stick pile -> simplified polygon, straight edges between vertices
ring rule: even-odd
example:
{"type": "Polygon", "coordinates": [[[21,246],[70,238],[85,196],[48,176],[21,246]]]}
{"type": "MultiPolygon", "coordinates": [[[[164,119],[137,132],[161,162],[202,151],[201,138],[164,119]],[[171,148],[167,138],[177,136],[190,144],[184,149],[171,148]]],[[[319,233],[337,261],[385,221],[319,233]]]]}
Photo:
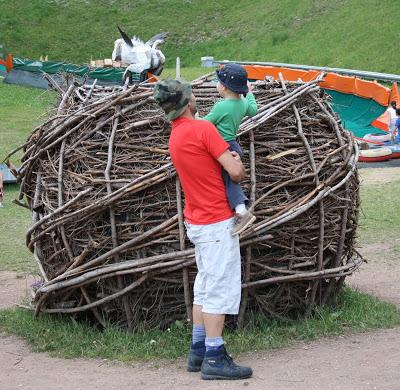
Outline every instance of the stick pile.
{"type": "MultiPolygon", "coordinates": [[[[67,313],[90,312],[100,324],[108,321],[131,330],[168,326],[172,321],[190,318],[193,282],[196,272],[193,247],[185,236],[182,211],[184,200],[168,151],[169,124],[152,97],[152,84],[141,84],[128,87],[105,88],[75,85],[72,81],[63,88],[57,86],[61,101],[53,116],[33,131],[24,147],[24,155],[18,177],[21,184],[19,203],[24,197],[34,216],[25,241],[37,260],[44,282],[35,292],[36,313],[67,313]]],[[[243,293],[239,316],[235,319],[241,326],[251,311],[277,317],[309,313],[316,305],[330,301],[342,286],[345,278],[362,264],[354,249],[359,207],[359,185],[356,167],[358,149],[351,136],[343,129],[318,86],[319,79],[308,83],[290,83],[269,81],[257,82],[254,90],[260,112],[253,118],[244,120],[239,131],[248,177],[242,184],[251,201],[253,211],[257,217],[256,223],[241,235],[243,293]]],[[[204,77],[192,83],[200,115],[206,114],[218,98],[215,85],[204,77]]]]}

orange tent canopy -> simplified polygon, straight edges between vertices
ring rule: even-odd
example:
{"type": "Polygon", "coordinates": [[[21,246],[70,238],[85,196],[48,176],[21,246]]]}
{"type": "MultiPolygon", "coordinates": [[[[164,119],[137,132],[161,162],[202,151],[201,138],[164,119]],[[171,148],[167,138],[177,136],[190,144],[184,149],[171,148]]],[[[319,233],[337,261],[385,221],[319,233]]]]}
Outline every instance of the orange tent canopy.
{"type": "MultiPolygon", "coordinates": [[[[371,123],[371,125],[382,130],[386,131],[390,130],[388,125],[390,120],[388,111],[386,111],[371,123]]],[[[400,96],[398,88],[396,81],[392,86],[387,104],[386,103],[387,107],[390,103],[390,102],[395,101],[398,108],[400,108],[400,96]]]]}
{"type": "MultiPolygon", "coordinates": [[[[320,85],[322,88],[334,90],[340,92],[354,95],[368,99],[372,99],[381,105],[387,107],[391,101],[395,101],[400,109],[400,96],[397,83],[393,83],[391,90],[375,81],[368,81],[357,78],[353,76],[346,76],[333,73],[327,73],[320,85]]],[[[290,81],[298,81],[299,79],[306,82],[316,78],[320,72],[313,70],[309,70],[311,71],[279,67],[256,65],[245,66],[249,79],[262,80],[266,77],[271,77],[277,80],[281,72],[284,79],[290,81]]],[[[388,126],[389,120],[387,110],[382,115],[373,121],[371,125],[384,131],[388,131],[388,126]]]]}
{"type": "Polygon", "coordinates": [[[395,101],[396,103],[396,107],[399,108],[400,108],[400,96],[398,88],[396,81],[394,84],[393,82],[392,88],[390,94],[389,101],[388,103],[395,101]]]}
{"type": "MultiPolygon", "coordinates": [[[[329,89],[344,93],[352,94],[364,98],[371,99],[384,106],[388,105],[390,96],[394,92],[382,85],[374,81],[368,81],[357,78],[353,76],[346,76],[328,72],[320,84],[322,88],[329,89]]],[[[282,73],[283,78],[288,81],[297,81],[300,79],[306,82],[316,78],[320,72],[315,70],[303,70],[269,66],[253,65],[244,65],[248,75],[249,79],[262,80],[266,77],[272,77],[277,81],[279,73],[282,73]]],[[[397,95],[393,95],[399,97],[398,91],[396,86],[397,95]]]]}

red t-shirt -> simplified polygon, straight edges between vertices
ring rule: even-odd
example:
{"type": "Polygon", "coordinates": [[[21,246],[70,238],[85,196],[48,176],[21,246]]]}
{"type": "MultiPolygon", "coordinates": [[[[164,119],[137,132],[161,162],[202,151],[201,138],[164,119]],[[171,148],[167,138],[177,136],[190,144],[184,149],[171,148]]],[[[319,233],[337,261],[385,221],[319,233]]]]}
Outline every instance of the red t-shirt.
{"type": "Polygon", "coordinates": [[[171,157],[180,179],[185,197],[184,217],[190,223],[200,225],[215,223],[232,217],[233,213],[228,202],[222,176],[222,166],[217,160],[229,147],[212,123],[204,120],[196,120],[185,118],[178,118],[172,122],[172,128],[169,143],[169,148],[171,157]]]}

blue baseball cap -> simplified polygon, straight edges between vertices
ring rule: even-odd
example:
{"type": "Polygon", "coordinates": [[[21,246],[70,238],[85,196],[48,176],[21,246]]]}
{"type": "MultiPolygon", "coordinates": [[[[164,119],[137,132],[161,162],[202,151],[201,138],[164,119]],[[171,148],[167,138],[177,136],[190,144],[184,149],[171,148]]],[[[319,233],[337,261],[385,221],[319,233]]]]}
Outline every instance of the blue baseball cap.
{"type": "Polygon", "coordinates": [[[241,65],[233,63],[229,63],[224,65],[221,69],[217,70],[216,73],[218,79],[225,87],[234,92],[240,94],[244,94],[248,93],[248,88],[247,83],[248,79],[246,70],[241,65]]]}

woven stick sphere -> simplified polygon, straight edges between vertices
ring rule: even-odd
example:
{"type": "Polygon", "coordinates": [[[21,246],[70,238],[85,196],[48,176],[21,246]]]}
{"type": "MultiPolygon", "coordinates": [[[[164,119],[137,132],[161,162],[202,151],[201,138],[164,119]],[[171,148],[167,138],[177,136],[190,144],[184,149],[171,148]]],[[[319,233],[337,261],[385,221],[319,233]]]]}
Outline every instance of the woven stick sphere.
{"type": "MultiPolygon", "coordinates": [[[[36,313],[88,313],[101,324],[108,322],[133,330],[168,326],[172,321],[190,319],[193,284],[196,272],[193,246],[186,237],[183,222],[184,196],[168,153],[169,123],[153,99],[151,84],[109,88],[77,85],[71,82],[64,87],[57,86],[60,95],[59,104],[53,115],[33,132],[24,146],[24,155],[18,177],[21,184],[20,201],[24,198],[32,212],[33,222],[27,233],[26,242],[38,263],[44,282],[35,292],[36,313]]],[[[234,321],[240,325],[245,323],[249,313],[262,313],[272,318],[309,313],[316,305],[327,302],[336,296],[346,277],[362,264],[354,249],[359,207],[359,185],[356,167],[358,150],[350,134],[343,129],[316,80],[308,83],[286,83],[282,81],[258,81],[253,88],[260,111],[255,117],[243,121],[239,130],[239,142],[243,148],[247,177],[242,184],[257,218],[253,226],[241,235],[242,267],[242,298],[240,312],[234,321]]],[[[215,84],[203,78],[192,83],[200,115],[206,114],[218,99],[215,84]]]]}

